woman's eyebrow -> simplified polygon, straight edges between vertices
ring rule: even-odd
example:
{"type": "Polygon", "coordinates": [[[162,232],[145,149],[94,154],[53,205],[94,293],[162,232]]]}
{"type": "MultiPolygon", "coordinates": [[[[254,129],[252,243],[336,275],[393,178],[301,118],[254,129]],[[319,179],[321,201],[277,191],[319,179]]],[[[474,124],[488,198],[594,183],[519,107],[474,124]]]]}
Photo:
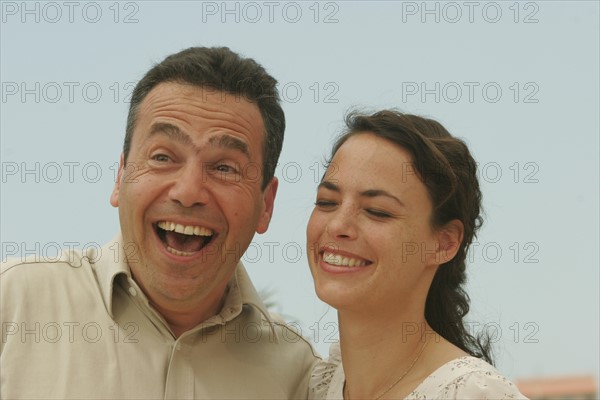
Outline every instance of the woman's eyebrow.
{"type": "MultiPolygon", "coordinates": [[[[365,197],[371,198],[381,196],[387,197],[392,199],[396,201],[400,206],[405,207],[405,204],[397,197],[385,190],[381,189],[369,189],[360,193],[360,196],[365,197]]],[[[318,187],[327,189],[336,192],[342,192],[339,186],[330,181],[322,181],[318,187]]]]}
{"type": "Polygon", "coordinates": [[[398,198],[392,194],[382,189],[371,189],[361,192],[361,196],[368,197],[373,197],[384,196],[393,199],[403,207],[405,207],[404,203],[398,198]]]}

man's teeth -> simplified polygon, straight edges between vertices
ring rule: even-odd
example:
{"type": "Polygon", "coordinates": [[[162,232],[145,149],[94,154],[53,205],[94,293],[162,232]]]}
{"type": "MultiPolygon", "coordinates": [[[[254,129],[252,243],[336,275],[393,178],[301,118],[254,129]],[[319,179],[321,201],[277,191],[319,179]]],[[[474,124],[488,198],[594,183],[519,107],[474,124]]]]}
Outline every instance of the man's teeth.
{"type": "Polygon", "coordinates": [[[338,254],[330,253],[325,251],[323,255],[323,260],[327,263],[333,265],[341,266],[356,267],[361,267],[366,265],[366,261],[348,257],[344,257],[338,254]]]}
{"type": "Polygon", "coordinates": [[[162,221],[157,224],[159,228],[168,231],[173,231],[178,233],[187,235],[204,236],[211,236],[215,233],[210,229],[205,227],[197,226],[186,226],[172,222],[162,221]]]}
{"type": "Polygon", "coordinates": [[[173,254],[180,256],[191,256],[195,254],[195,252],[191,253],[189,252],[185,252],[177,250],[169,246],[167,246],[167,250],[173,254]]]}

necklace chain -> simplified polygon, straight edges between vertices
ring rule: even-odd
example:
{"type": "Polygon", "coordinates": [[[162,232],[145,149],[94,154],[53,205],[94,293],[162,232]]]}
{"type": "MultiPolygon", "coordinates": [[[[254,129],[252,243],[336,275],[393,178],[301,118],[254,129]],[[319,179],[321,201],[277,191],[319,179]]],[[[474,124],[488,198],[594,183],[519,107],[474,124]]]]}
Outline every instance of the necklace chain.
{"type": "MultiPolygon", "coordinates": [[[[379,400],[400,382],[412,369],[417,362],[424,351],[426,347],[429,342],[430,341],[426,340],[416,357],[412,362],[408,368],[391,384],[384,390],[378,395],[373,400],[379,400]]],[[[344,391],[344,398],[348,400],[350,399],[349,395],[349,391],[346,385],[346,382],[344,382],[343,393],[344,391]]]]}

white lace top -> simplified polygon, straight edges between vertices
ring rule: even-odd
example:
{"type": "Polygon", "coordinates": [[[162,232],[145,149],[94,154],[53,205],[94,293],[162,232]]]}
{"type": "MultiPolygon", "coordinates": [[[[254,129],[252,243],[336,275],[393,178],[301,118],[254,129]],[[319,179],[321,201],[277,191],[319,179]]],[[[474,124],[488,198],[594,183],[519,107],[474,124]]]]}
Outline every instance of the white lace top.
{"type": "MultiPolygon", "coordinates": [[[[408,395],[405,399],[527,399],[519,391],[515,385],[497,371],[493,366],[482,360],[475,357],[466,356],[451,361],[443,365],[426,378],[415,390],[408,395]]],[[[339,343],[331,345],[329,359],[320,361],[314,368],[309,385],[309,400],[324,400],[343,399],[343,388],[345,379],[343,369],[341,365],[341,355],[339,343]]]]}

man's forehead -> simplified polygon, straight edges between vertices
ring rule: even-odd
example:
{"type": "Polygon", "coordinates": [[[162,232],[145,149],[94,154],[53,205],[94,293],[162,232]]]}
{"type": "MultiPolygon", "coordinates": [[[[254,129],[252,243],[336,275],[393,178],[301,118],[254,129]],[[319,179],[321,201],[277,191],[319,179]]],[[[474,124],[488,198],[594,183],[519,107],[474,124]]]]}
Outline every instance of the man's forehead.
{"type": "Polygon", "coordinates": [[[239,95],[217,91],[215,89],[174,82],[163,82],[151,90],[141,103],[138,113],[138,120],[147,117],[154,119],[156,115],[173,111],[179,113],[183,116],[187,114],[191,117],[202,117],[205,121],[216,120],[222,120],[232,124],[238,125],[242,128],[260,131],[261,137],[265,130],[263,118],[258,105],[239,95]]]}
{"type": "Polygon", "coordinates": [[[238,104],[246,106],[257,105],[242,94],[223,91],[213,87],[205,85],[199,85],[183,82],[168,81],[166,82],[161,82],[151,89],[144,100],[152,100],[157,97],[178,98],[184,98],[187,100],[191,100],[203,102],[233,104],[238,104]]]}

